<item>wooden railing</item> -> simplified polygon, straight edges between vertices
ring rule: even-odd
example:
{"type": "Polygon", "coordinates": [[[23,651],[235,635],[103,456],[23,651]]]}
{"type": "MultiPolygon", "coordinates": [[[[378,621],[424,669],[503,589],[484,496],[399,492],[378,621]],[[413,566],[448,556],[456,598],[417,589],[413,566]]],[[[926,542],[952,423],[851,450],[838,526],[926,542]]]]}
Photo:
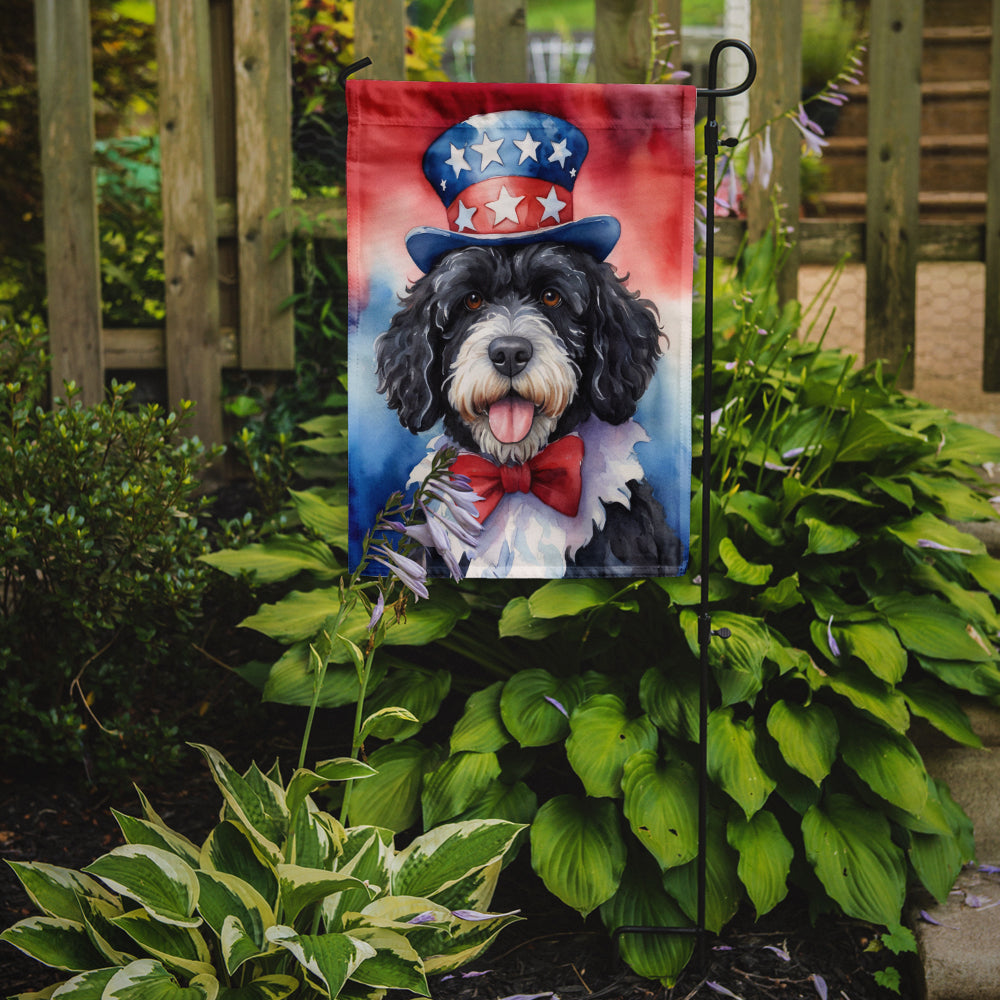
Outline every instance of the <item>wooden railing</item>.
{"type": "MultiPolygon", "coordinates": [[[[296,216],[310,218],[313,236],[344,238],[344,203],[312,200],[291,211],[290,97],[288,0],[157,0],[167,325],[159,330],[108,330],[101,326],[87,0],[36,0],[50,328],[54,387],[75,379],[88,402],[101,398],[107,369],[166,369],[169,401],[190,398],[198,403],[195,431],[206,441],[222,441],[221,369],[275,370],[293,366],[293,316],[282,306],[292,291],[291,255],[286,245],[296,216]]],[[[1000,154],[1000,0],[993,0],[989,142],[990,164],[985,223],[921,222],[918,213],[921,1],[871,0],[868,95],[867,209],[865,221],[798,219],[800,137],[789,121],[773,128],[775,167],[767,189],[750,189],[745,220],[724,220],[715,247],[722,256],[733,253],[745,229],[757,236],[773,218],[773,201],[786,205],[784,222],[798,237],[780,284],[785,297],[795,295],[799,263],[834,262],[849,254],[867,267],[866,355],[897,363],[910,352],[902,381],[912,384],[917,261],[985,261],[987,270],[983,377],[986,390],[1000,390],[1000,154]]],[[[760,72],[750,92],[750,130],[797,103],[800,95],[801,0],[753,0],[751,34],[760,72]]],[[[681,0],[595,0],[594,74],[599,82],[641,83],[646,79],[651,9],[677,27],[681,22],[681,0]]],[[[475,71],[479,80],[509,82],[527,79],[525,0],[475,0],[475,71]]],[[[374,60],[366,75],[383,79],[404,78],[405,0],[357,0],[355,50],[374,60]]]]}

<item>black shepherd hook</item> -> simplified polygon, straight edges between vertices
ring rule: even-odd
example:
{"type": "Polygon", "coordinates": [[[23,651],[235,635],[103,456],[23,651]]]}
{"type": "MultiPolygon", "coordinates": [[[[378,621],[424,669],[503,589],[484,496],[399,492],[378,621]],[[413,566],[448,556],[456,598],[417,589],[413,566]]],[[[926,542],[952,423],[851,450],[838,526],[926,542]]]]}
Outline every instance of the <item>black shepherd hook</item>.
{"type": "Polygon", "coordinates": [[[720,143],[716,109],[716,98],[735,96],[748,90],[756,76],[757,65],[755,55],[747,43],[734,39],[724,39],[715,44],[709,59],[709,88],[697,89],[697,96],[708,100],[705,130],[705,149],[707,168],[706,236],[705,240],[706,272],[704,343],[703,445],[702,456],[702,501],[699,635],[700,661],[699,735],[699,792],[698,815],[699,847],[697,862],[697,915],[694,927],[621,926],[612,933],[615,941],[623,934],[696,934],[699,966],[703,972],[706,967],[707,817],[708,807],[707,746],[707,724],[710,678],[708,652],[712,636],[727,639],[731,633],[727,628],[712,629],[709,607],[710,536],[711,516],[709,482],[711,474],[711,431],[714,259],[715,187],[715,161],[720,145],[735,146],[739,140],[729,137],[720,143]],[[744,53],[748,64],[747,76],[737,87],[717,88],[718,60],[725,48],[736,48],[744,53]]]}
{"type": "Polygon", "coordinates": [[[372,64],[372,59],[366,56],[361,59],[342,68],[338,74],[337,79],[337,83],[342,89],[346,89],[346,83],[348,78],[353,74],[363,69],[372,64]]]}

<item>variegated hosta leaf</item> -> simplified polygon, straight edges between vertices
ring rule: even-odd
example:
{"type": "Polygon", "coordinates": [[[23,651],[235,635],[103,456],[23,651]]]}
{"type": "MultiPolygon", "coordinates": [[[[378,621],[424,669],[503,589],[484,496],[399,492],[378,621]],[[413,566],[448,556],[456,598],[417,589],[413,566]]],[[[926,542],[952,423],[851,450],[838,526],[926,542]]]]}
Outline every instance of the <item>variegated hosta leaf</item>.
{"type": "Polygon", "coordinates": [[[551,798],[541,806],[532,825],[530,834],[532,866],[552,893],[585,916],[613,895],[618,888],[626,863],[626,848],[620,829],[616,804],[606,799],[581,799],[568,794],[551,798]]]}
{"type": "Polygon", "coordinates": [[[297,769],[289,782],[285,795],[286,806],[289,814],[294,815],[307,797],[320,788],[333,781],[351,780],[371,777],[377,773],[373,767],[353,758],[336,758],[319,763],[313,770],[303,768],[297,769]]]}
{"type": "Polygon", "coordinates": [[[542,669],[529,669],[517,673],[505,683],[500,699],[501,717],[505,728],[523,747],[548,745],[564,738],[569,730],[569,716],[584,696],[583,682],[579,677],[561,679],[542,669]]]}
{"type": "Polygon", "coordinates": [[[624,798],[623,811],[636,837],[656,860],[662,870],[686,863],[696,856],[698,850],[697,781],[690,765],[676,760],[661,761],[654,751],[646,750],[635,754],[625,762],[622,783],[624,798]]]}
{"type": "Polygon", "coordinates": [[[350,932],[352,938],[365,942],[375,949],[375,955],[363,961],[351,975],[350,979],[368,986],[389,989],[404,989],[421,996],[430,996],[421,957],[403,935],[389,929],[369,926],[360,926],[350,932]]]}
{"type": "Polygon", "coordinates": [[[467,876],[499,861],[510,848],[522,826],[501,820],[482,820],[446,824],[419,836],[394,858],[391,879],[391,891],[395,894],[422,896],[432,898],[467,876]]]}
{"type": "Polygon", "coordinates": [[[157,847],[175,854],[192,867],[197,866],[200,852],[199,848],[184,836],[162,825],[148,820],[135,818],[111,809],[127,843],[140,844],[157,847]]]}
{"type": "Polygon", "coordinates": [[[73,977],[60,985],[53,992],[51,987],[43,993],[21,994],[11,1000],[34,998],[50,997],[56,1000],[99,1000],[103,997],[105,988],[119,970],[119,966],[91,970],[73,977]]]}
{"type": "Polygon", "coordinates": [[[294,921],[304,908],[333,894],[349,889],[359,889],[368,893],[370,899],[375,893],[358,878],[335,871],[326,871],[293,865],[279,864],[277,868],[279,879],[282,909],[285,919],[294,921]]]}
{"type": "Polygon", "coordinates": [[[172,852],[143,844],[126,844],[113,850],[86,867],[85,871],[98,877],[113,891],[136,901],[154,918],[164,923],[185,927],[196,927],[202,921],[195,913],[199,891],[198,880],[192,867],[172,852]]]}
{"type": "Polygon", "coordinates": [[[0,940],[9,943],[38,961],[53,968],[76,972],[101,967],[107,963],[95,949],[82,923],[64,918],[41,916],[33,916],[20,921],[0,933],[0,940]]]}
{"type": "MultiPolygon", "coordinates": [[[[683,928],[693,924],[663,888],[654,862],[637,856],[630,859],[616,893],[600,907],[600,915],[607,930],[612,933],[620,927],[660,927],[683,928]]],[[[695,937],[690,934],[669,934],[627,933],[619,937],[619,951],[622,957],[637,974],[672,986],[692,955],[695,937]]]]}
{"type": "Polygon", "coordinates": [[[848,916],[883,925],[892,925],[899,922],[905,891],[905,866],[901,849],[893,843],[888,821],[881,813],[865,806],[848,795],[838,793],[810,808],[803,819],[802,827],[806,856],[826,890],[848,916]]]}
{"type": "Polygon", "coordinates": [[[729,821],[727,832],[728,843],[740,853],[737,872],[759,917],[768,912],[788,894],[787,879],[795,850],[783,833],[775,816],[766,810],[761,810],[748,820],[740,815],[729,821]]]}
{"type": "Polygon", "coordinates": [[[202,935],[194,929],[160,922],[149,915],[145,910],[138,909],[113,918],[112,923],[123,931],[148,953],[161,960],[166,966],[184,971],[188,976],[213,973],[210,951],[202,935]]]}
{"type": "Polygon", "coordinates": [[[777,784],[760,766],[756,754],[756,734],[752,717],[742,721],[734,720],[732,707],[713,709],[708,720],[707,768],[710,778],[739,804],[748,818],[761,808],[777,784]]]}
{"type": "Polygon", "coordinates": [[[839,731],[833,712],[826,706],[818,702],[803,705],[778,699],[772,706],[766,722],[768,731],[778,744],[783,758],[792,767],[809,778],[818,786],[830,772],[835,758],[839,737],[839,731]]]}
{"type": "Polygon", "coordinates": [[[223,987],[218,996],[218,1000],[283,1000],[293,995],[300,985],[300,980],[291,976],[279,974],[272,974],[259,977],[250,982],[238,987],[223,987]]]}
{"type": "Polygon", "coordinates": [[[467,919],[464,915],[470,911],[452,910],[454,920],[449,934],[441,933],[441,940],[424,958],[424,969],[427,974],[440,974],[458,969],[479,957],[490,945],[503,928],[522,918],[515,912],[496,914],[477,914],[475,919],[467,919]]]}
{"type": "Polygon", "coordinates": [[[210,974],[196,976],[187,987],[180,986],[174,976],[158,962],[150,959],[141,959],[116,972],[105,988],[101,1000],[216,1000],[219,994],[219,982],[210,974]]]}
{"type": "Polygon", "coordinates": [[[343,915],[348,912],[358,912],[370,903],[372,892],[385,892],[389,886],[392,849],[391,832],[372,827],[353,827],[347,831],[342,853],[339,859],[337,869],[341,874],[353,876],[363,882],[364,888],[348,889],[326,898],[322,902],[324,925],[327,930],[338,930],[345,929],[342,924],[343,915]]]}
{"type": "Polygon", "coordinates": [[[232,768],[219,752],[208,746],[195,744],[208,761],[214,779],[228,807],[249,832],[264,854],[273,863],[277,863],[281,854],[279,846],[286,836],[289,817],[283,788],[253,768],[243,777],[232,768]]]}
{"type": "MultiPolygon", "coordinates": [[[[506,857],[505,856],[486,866],[478,869],[434,895],[435,901],[452,910],[466,908],[485,911],[490,907],[506,857]]],[[[515,840],[520,839],[520,832],[515,840]]]]}
{"type": "Polygon", "coordinates": [[[500,708],[500,696],[504,685],[502,681],[498,681],[473,694],[468,699],[462,716],[455,725],[451,736],[450,749],[452,754],[462,751],[495,752],[511,741],[511,736],[503,725],[500,708]]]}
{"type": "Polygon", "coordinates": [[[437,769],[426,776],[421,797],[424,826],[429,828],[448,820],[452,820],[477,800],[500,775],[501,769],[495,752],[461,752],[449,756],[437,769]]]}
{"type": "Polygon", "coordinates": [[[124,912],[120,902],[110,903],[103,899],[87,896],[80,899],[85,924],[92,942],[105,958],[105,964],[123,966],[140,957],[139,951],[134,942],[116,926],[113,921],[124,912]]]}
{"type": "Polygon", "coordinates": [[[117,900],[96,879],[75,870],[38,862],[8,861],[9,865],[32,901],[45,915],[79,921],[83,916],[79,900],[81,896],[89,896],[113,903],[117,900]]]}
{"type": "Polygon", "coordinates": [[[336,867],[336,860],[341,850],[345,834],[342,826],[334,817],[317,809],[311,799],[307,799],[304,805],[295,812],[288,841],[285,846],[286,861],[309,868],[329,869],[336,867]]]}
{"type": "Polygon", "coordinates": [[[571,767],[581,780],[588,795],[596,797],[619,798],[622,793],[621,788],[623,767],[627,759],[639,750],[654,750],[658,741],[658,732],[652,720],[646,715],[631,720],[626,714],[624,701],[616,695],[592,695],[572,712],[570,723],[571,734],[566,742],[566,754],[571,767]]]}
{"type": "Polygon", "coordinates": [[[298,935],[290,926],[276,925],[266,932],[269,941],[289,951],[312,980],[319,983],[332,997],[337,996],[347,980],[364,961],[375,956],[375,949],[365,942],[342,933],[333,933],[318,935],[298,935]]]}
{"type": "Polygon", "coordinates": [[[273,908],[277,905],[278,893],[277,875],[273,866],[247,832],[243,825],[232,821],[224,821],[215,827],[201,848],[200,869],[211,872],[216,871],[234,876],[251,885],[273,908]]]}
{"type": "Polygon", "coordinates": [[[198,908],[207,923],[222,941],[227,920],[236,920],[240,928],[231,928],[229,932],[230,943],[239,939],[239,960],[233,964],[229,961],[234,955],[233,947],[225,948],[227,969],[230,974],[248,957],[242,939],[248,937],[256,955],[266,950],[264,931],[276,922],[273,910],[264,898],[248,883],[226,873],[198,871],[200,894],[198,908]]]}

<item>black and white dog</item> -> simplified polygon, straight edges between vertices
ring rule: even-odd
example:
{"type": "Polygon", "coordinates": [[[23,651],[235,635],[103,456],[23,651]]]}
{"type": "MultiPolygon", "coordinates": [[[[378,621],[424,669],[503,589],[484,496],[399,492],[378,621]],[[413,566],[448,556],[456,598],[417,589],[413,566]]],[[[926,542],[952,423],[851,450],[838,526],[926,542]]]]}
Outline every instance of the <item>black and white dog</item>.
{"type": "MultiPolygon", "coordinates": [[[[678,572],[682,548],[643,474],[634,446],[649,437],[633,419],[637,403],[652,379],[664,342],[654,305],[626,287],[609,264],[575,245],[538,241],[525,244],[468,245],[444,254],[409,288],[388,328],[376,341],[377,388],[410,432],[425,432],[441,420],[445,436],[433,445],[454,444],[462,453],[453,470],[468,475],[485,505],[479,509],[484,531],[471,551],[455,539],[453,553],[470,576],[537,576],[541,565],[549,576],[666,575],[678,572]]],[[[431,457],[415,469],[412,480],[422,479],[431,457]]]]}

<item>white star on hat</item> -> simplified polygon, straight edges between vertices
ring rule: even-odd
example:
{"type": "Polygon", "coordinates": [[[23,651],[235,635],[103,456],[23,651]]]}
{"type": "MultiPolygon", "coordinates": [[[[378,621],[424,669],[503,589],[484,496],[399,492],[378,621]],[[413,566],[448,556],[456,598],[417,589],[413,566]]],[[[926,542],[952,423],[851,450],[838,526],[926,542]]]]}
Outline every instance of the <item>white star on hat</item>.
{"type": "Polygon", "coordinates": [[[506,186],[502,186],[497,200],[485,203],[495,214],[494,225],[507,220],[518,223],[517,206],[524,196],[513,196],[507,191],[506,186]]]}
{"type": "Polygon", "coordinates": [[[472,221],[472,217],[478,209],[474,207],[465,206],[463,202],[459,199],[459,210],[456,222],[457,231],[461,232],[466,229],[476,231],[476,227],[472,221]]]}
{"type": "Polygon", "coordinates": [[[564,139],[557,142],[552,143],[553,151],[548,159],[550,163],[555,160],[559,161],[560,166],[565,167],[565,162],[568,157],[573,155],[571,151],[567,149],[568,140],[564,139]]]}
{"type": "Polygon", "coordinates": [[[527,159],[531,159],[537,162],[537,148],[541,143],[532,139],[530,131],[527,131],[523,140],[513,140],[514,145],[521,150],[521,155],[518,163],[521,164],[527,159]]]}
{"type": "Polygon", "coordinates": [[[471,145],[471,149],[481,154],[482,160],[480,167],[481,172],[491,163],[496,162],[502,166],[503,162],[498,151],[504,140],[502,136],[496,140],[491,140],[484,131],[482,143],[471,145]]]}
{"type": "Polygon", "coordinates": [[[544,210],[542,215],[540,221],[544,221],[549,218],[554,219],[556,223],[561,223],[559,212],[566,207],[567,203],[560,200],[556,194],[555,186],[553,185],[545,198],[535,197],[544,210]]]}
{"type": "Polygon", "coordinates": [[[472,170],[465,158],[465,149],[457,147],[450,143],[450,157],[444,161],[448,165],[452,166],[454,170],[456,179],[462,170],[472,170]]]}

